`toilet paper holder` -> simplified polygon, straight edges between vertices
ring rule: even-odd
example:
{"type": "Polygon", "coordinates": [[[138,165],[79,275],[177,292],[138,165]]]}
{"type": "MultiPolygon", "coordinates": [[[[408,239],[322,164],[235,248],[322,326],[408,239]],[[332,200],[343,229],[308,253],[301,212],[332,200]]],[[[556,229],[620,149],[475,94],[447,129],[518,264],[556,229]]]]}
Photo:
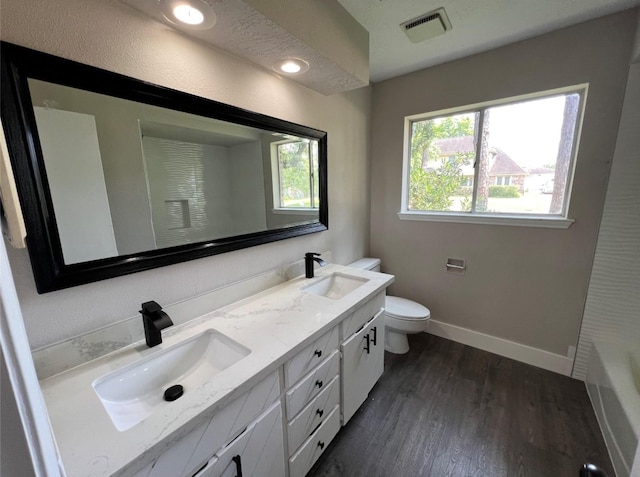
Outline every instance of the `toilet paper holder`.
{"type": "Polygon", "coordinates": [[[456,259],[448,258],[445,265],[446,271],[451,272],[463,273],[466,269],[466,265],[465,260],[461,259],[456,259]]]}

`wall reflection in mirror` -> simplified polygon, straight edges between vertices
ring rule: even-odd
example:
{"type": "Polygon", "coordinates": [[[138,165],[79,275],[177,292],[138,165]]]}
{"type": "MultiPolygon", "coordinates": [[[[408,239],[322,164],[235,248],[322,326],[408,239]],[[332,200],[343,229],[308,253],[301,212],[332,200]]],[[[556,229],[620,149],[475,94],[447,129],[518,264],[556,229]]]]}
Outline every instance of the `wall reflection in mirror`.
{"type": "Polygon", "coordinates": [[[316,178],[318,174],[318,141],[226,122],[37,80],[29,79],[29,87],[65,262],[69,264],[263,231],[318,220],[319,193],[316,178]]]}

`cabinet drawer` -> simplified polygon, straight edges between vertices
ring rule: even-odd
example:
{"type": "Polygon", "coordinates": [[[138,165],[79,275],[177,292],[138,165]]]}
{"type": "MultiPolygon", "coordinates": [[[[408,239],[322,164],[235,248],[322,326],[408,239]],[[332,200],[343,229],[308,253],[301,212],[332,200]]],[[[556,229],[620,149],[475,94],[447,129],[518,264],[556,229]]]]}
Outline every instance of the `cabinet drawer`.
{"type": "Polygon", "coordinates": [[[339,340],[338,335],[338,327],[336,326],[330,331],[319,338],[313,343],[301,351],[284,365],[285,385],[288,388],[295,384],[298,380],[313,368],[322,362],[333,351],[337,349],[339,340]]]}
{"type": "Polygon", "coordinates": [[[297,416],[288,423],[289,449],[289,455],[292,455],[304,441],[315,429],[319,425],[327,418],[329,413],[335,406],[339,404],[340,394],[339,377],[336,376],[297,416]]]}
{"type": "Polygon", "coordinates": [[[290,419],[300,412],[305,405],[322,390],[339,373],[339,351],[334,351],[323,363],[305,377],[295,386],[286,392],[286,398],[287,418],[290,419]]]}
{"type": "Polygon", "coordinates": [[[241,434],[214,456],[204,468],[195,475],[195,477],[233,477],[240,474],[239,469],[242,469],[241,476],[246,477],[281,477],[285,475],[285,464],[283,444],[282,413],[281,403],[279,401],[254,422],[241,434]]]}
{"type": "Polygon", "coordinates": [[[289,459],[290,477],[304,477],[340,429],[340,417],[339,406],[336,406],[332,411],[323,424],[307,440],[296,454],[289,459]]]}
{"type": "Polygon", "coordinates": [[[348,339],[351,335],[357,331],[368,321],[382,309],[384,308],[385,300],[385,292],[383,291],[357,309],[348,317],[343,320],[341,324],[342,328],[342,335],[344,340],[348,339]]]}
{"type": "Polygon", "coordinates": [[[208,423],[200,441],[192,447],[193,451],[185,470],[182,474],[175,473],[171,476],[184,475],[190,476],[203,465],[223,446],[233,439],[246,427],[276,401],[280,394],[280,379],[276,371],[216,413],[208,423]]]}

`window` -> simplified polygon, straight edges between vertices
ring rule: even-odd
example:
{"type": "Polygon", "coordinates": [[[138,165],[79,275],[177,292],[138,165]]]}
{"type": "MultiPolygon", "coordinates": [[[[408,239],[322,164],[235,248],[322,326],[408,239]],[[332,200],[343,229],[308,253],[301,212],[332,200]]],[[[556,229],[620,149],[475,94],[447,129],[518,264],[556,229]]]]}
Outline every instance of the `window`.
{"type": "Polygon", "coordinates": [[[572,181],[575,155],[586,89],[585,85],[478,105],[410,117],[406,118],[407,145],[405,155],[402,209],[401,218],[416,220],[438,220],[495,223],[536,225],[569,227],[571,221],[566,218],[572,181]],[[545,220],[558,222],[554,225],[538,223],[545,220]]]}
{"type": "Polygon", "coordinates": [[[274,176],[274,208],[279,209],[318,209],[319,205],[318,162],[318,141],[297,140],[274,143],[273,168],[274,176]]]}

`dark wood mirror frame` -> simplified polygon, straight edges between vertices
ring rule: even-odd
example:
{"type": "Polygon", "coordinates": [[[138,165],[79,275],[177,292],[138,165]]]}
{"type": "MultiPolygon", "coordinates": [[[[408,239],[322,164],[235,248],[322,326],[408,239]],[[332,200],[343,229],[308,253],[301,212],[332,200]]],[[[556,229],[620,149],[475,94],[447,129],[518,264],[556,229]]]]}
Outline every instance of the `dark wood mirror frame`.
{"type": "Polygon", "coordinates": [[[284,239],[327,230],[328,226],[327,159],[327,136],[325,132],[156,85],[97,68],[8,43],[1,42],[1,117],[27,231],[27,244],[38,293],[43,293],[194,259],[241,249],[284,239]],[[231,237],[67,265],[64,260],[37,130],[28,83],[28,78],[40,80],[247,126],[318,140],[319,151],[319,219],[313,222],[231,237]]]}

